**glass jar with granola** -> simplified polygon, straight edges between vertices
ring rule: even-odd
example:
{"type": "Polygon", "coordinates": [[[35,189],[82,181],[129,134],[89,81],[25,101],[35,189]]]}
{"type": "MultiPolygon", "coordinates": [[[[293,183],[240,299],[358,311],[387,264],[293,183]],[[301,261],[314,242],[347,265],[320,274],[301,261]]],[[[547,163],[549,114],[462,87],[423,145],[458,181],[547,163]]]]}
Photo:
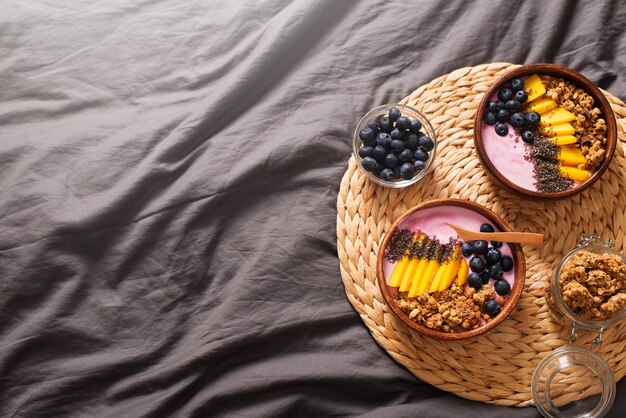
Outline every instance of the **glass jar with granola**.
{"type": "Polygon", "coordinates": [[[565,255],[550,282],[546,294],[549,311],[555,319],[571,330],[568,346],[556,350],[544,358],[533,375],[532,388],[534,403],[545,417],[593,416],[602,417],[609,411],[614,401],[616,388],[614,375],[608,363],[593,351],[601,343],[604,331],[626,317],[626,258],[613,248],[614,243],[593,235],[581,234],[576,248],[565,255]],[[591,343],[590,349],[574,345],[581,332],[591,332],[597,334],[591,343]]]}
{"type": "Polygon", "coordinates": [[[550,286],[546,296],[551,314],[564,325],[601,334],[609,326],[623,319],[626,314],[626,257],[614,250],[612,241],[605,241],[595,235],[581,234],[577,247],[565,256],[550,282],[550,286]]]}

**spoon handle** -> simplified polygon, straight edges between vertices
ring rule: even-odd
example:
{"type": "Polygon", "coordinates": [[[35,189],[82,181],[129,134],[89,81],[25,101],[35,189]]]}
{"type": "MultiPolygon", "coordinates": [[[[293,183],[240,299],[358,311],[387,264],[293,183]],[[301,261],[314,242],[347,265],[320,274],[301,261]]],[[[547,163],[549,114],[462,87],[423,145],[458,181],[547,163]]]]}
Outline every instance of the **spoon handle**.
{"type": "Polygon", "coordinates": [[[469,241],[476,240],[499,241],[511,243],[528,244],[542,244],[545,235],[537,233],[513,232],[498,232],[484,233],[467,230],[456,225],[449,224],[459,235],[464,240],[469,241]]]}

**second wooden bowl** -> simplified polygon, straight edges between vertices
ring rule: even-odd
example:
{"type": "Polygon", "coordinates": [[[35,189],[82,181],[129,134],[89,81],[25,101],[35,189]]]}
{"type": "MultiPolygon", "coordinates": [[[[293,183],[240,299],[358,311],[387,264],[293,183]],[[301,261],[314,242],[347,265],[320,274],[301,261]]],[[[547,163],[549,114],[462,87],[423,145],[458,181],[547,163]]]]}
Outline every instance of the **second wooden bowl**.
{"type": "Polygon", "coordinates": [[[526,269],[523,251],[519,244],[509,244],[514,264],[514,282],[506,304],[502,308],[500,313],[489,322],[475,329],[462,332],[452,333],[434,330],[419,324],[408,317],[396,304],[397,290],[389,288],[385,274],[385,250],[389,244],[392,236],[404,220],[425,209],[450,206],[464,208],[484,217],[498,229],[502,231],[511,231],[511,229],[502,218],[490,210],[476,203],[458,199],[440,199],[422,203],[410,209],[394,222],[389,231],[387,231],[379,250],[377,257],[377,274],[378,284],[386,304],[391,311],[404,323],[409,327],[427,336],[445,340],[456,340],[474,337],[492,329],[505,319],[515,306],[523,290],[526,269]]]}
{"type": "Polygon", "coordinates": [[[569,197],[581,192],[596,182],[606,171],[614,154],[617,142],[617,126],[615,117],[609,102],[599,88],[591,81],[579,73],[568,68],[552,64],[542,64],[527,64],[516,68],[505,74],[494,83],[483,96],[476,114],[474,124],[474,143],[479,158],[489,176],[500,186],[518,195],[533,199],[560,199],[569,197]],[[499,172],[488,156],[484,146],[481,131],[483,123],[483,116],[489,102],[499,89],[505,85],[512,79],[518,77],[526,77],[534,74],[554,76],[570,81],[588,93],[594,100],[594,105],[600,109],[606,122],[606,142],[605,146],[606,152],[603,163],[596,169],[589,179],[572,189],[556,192],[545,192],[529,190],[514,183],[499,172]]]}

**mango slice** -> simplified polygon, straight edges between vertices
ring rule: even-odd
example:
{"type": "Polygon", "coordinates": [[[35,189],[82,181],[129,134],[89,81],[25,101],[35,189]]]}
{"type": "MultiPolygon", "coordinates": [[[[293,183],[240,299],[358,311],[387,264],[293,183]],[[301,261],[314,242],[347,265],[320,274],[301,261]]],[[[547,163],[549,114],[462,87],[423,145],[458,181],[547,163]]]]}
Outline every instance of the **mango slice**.
{"type": "Polygon", "coordinates": [[[409,290],[408,297],[415,297],[420,295],[425,292],[428,285],[427,280],[425,276],[426,269],[429,264],[429,260],[425,259],[420,259],[419,263],[414,276],[415,278],[412,282],[409,290]]]}
{"type": "Polygon", "coordinates": [[[586,159],[583,154],[581,150],[575,147],[569,146],[561,146],[557,157],[565,166],[575,166],[586,163],[586,159]]]}
{"type": "Polygon", "coordinates": [[[548,126],[540,126],[539,131],[543,134],[547,136],[555,136],[574,135],[575,131],[574,127],[568,123],[559,124],[548,126]]]}
{"type": "Polygon", "coordinates": [[[409,262],[404,272],[404,275],[400,287],[399,291],[408,291],[411,287],[416,280],[417,282],[417,278],[415,274],[421,260],[417,259],[413,259],[409,261],[409,262]]]}
{"type": "MultiPolygon", "coordinates": [[[[388,282],[388,286],[393,287],[399,287],[405,278],[405,273],[410,260],[407,256],[408,254],[408,250],[402,259],[397,262],[389,278],[388,282]]],[[[413,243],[418,241],[422,242],[425,236],[424,234],[420,233],[413,236],[413,243]]]]}
{"type": "Polygon", "coordinates": [[[554,109],[558,106],[557,102],[553,100],[546,97],[540,97],[529,103],[525,107],[526,112],[534,111],[542,115],[554,109]]]}
{"type": "Polygon", "coordinates": [[[406,269],[409,263],[409,258],[405,256],[399,261],[395,265],[391,275],[388,282],[388,286],[393,287],[399,287],[402,280],[405,274],[406,269]]]}
{"type": "Polygon", "coordinates": [[[462,259],[459,247],[456,247],[454,252],[453,259],[449,264],[450,264],[444,273],[444,275],[441,280],[438,287],[438,291],[442,291],[449,288],[454,280],[456,278],[460,268],[462,259]]]}
{"type": "Polygon", "coordinates": [[[564,135],[560,136],[556,136],[548,139],[554,144],[558,146],[560,146],[572,144],[579,142],[578,141],[576,137],[572,135],[564,135]]]}
{"type": "Polygon", "coordinates": [[[441,266],[437,260],[430,260],[427,266],[423,275],[423,284],[422,282],[418,291],[422,289],[421,285],[424,285],[424,289],[422,292],[429,290],[435,278],[437,272],[441,266]]]}
{"type": "Polygon", "coordinates": [[[559,125],[560,124],[573,121],[576,119],[576,116],[562,107],[558,107],[541,116],[540,125],[541,126],[559,125]]]}
{"type": "Polygon", "coordinates": [[[577,181],[585,181],[590,177],[590,172],[586,170],[580,169],[573,167],[564,166],[560,166],[560,173],[562,177],[568,178],[577,181]]]}
{"type": "Polygon", "coordinates": [[[433,281],[432,281],[428,291],[430,293],[437,291],[438,291],[439,285],[442,280],[443,276],[446,274],[446,270],[450,268],[450,264],[451,263],[447,262],[440,265],[435,274],[433,281]]]}
{"type": "Polygon", "coordinates": [[[469,267],[465,259],[461,259],[461,262],[457,276],[458,276],[457,284],[460,286],[464,285],[467,281],[469,273],[469,267]]]}
{"type": "Polygon", "coordinates": [[[535,74],[530,76],[524,80],[524,90],[528,95],[528,102],[532,101],[545,94],[546,93],[546,89],[538,75],[535,74]]]}

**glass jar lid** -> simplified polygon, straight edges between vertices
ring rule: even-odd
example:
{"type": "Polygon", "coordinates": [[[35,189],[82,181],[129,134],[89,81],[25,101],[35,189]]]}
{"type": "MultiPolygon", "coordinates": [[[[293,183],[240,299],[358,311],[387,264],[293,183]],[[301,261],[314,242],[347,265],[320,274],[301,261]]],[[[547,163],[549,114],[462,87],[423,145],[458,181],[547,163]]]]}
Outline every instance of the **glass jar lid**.
{"type": "Polygon", "coordinates": [[[532,381],[532,392],[535,405],[545,417],[602,417],[610,410],[615,398],[616,385],[613,373],[607,362],[591,351],[577,347],[570,346],[558,349],[543,359],[535,371],[532,381]]]}

